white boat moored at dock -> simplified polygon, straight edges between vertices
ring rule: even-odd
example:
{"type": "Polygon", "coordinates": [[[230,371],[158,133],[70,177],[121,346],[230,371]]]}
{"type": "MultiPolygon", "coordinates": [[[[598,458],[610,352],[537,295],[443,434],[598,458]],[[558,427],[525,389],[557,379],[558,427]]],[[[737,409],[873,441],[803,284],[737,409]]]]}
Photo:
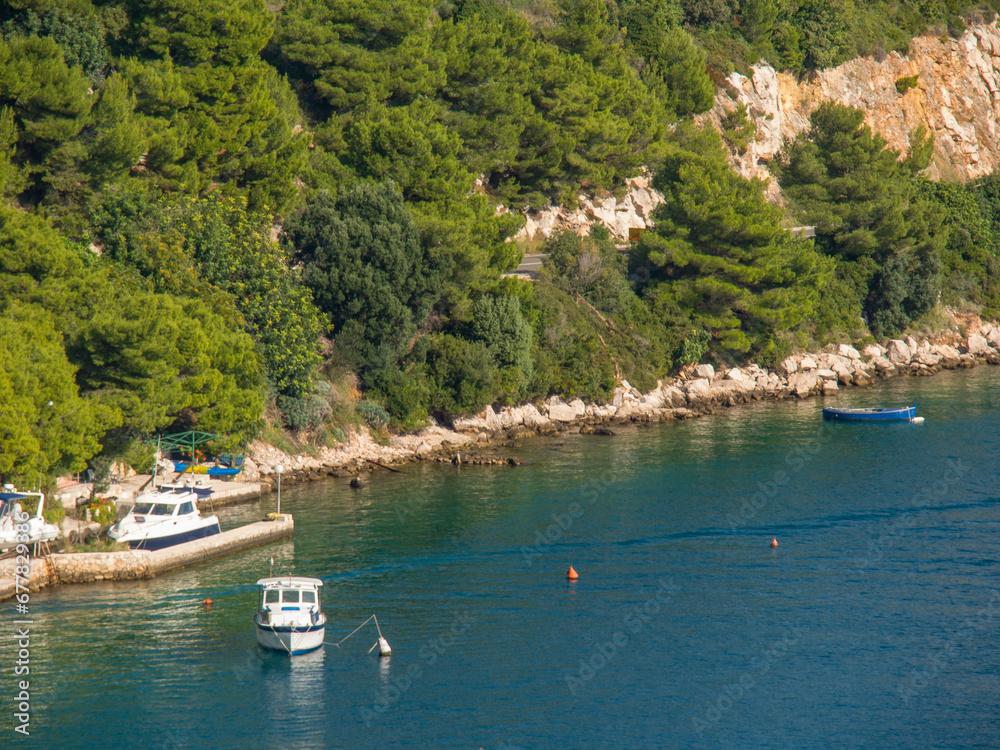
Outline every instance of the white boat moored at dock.
{"type": "Polygon", "coordinates": [[[263,648],[293,655],[306,653],[321,647],[325,636],[326,615],[322,614],[319,589],[324,584],[317,578],[289,576],[263,578],[256,582],[260,590],[259,606],[254,618],[257,641],[263,648]]]}
{"type": "Polygon", "coordinates": [[[132,549],[157,550],[221,533],[218,518],[214,515],[202,517],[197,508],[198,495],[192,488],[164,485],[157,489],[138,496],[130,512],[108,531],[108,537],[115,541],[128,543],[132,549]]]}

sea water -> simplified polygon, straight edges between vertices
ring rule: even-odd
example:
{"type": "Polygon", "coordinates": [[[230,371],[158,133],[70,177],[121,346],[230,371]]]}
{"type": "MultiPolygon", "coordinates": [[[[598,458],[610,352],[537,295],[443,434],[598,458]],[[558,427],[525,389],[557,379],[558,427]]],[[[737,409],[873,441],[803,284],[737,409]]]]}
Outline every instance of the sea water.
{"type": "MultiPolygon", "coordinates": [[[[282,510],[295,514],[295,538],[142,582],[60,587],[31,595],[30,738],[15,733],[15,605],[2,603],[2,747],[77,748],[691,748],[998,748],[1000,737],[1000,368],[984,368],[851,390],[825,402],[845,406],[916,404],[926,423],[862,424],[823,422],[820,400],[757,404],[698,419],[642,428],[621,428],[615,437],[570,435],[527,440],[507,450],[525,462],[519,468],[413,464],[353,491],[343,479],[282,489],[282,510]],[[321,577],[331,645],[374,613],[393,653],[389,659],[368,652],[379,636],[372,622],[338,646],[295,658],[260,651],[254,637],[255,580],[268,575],[272,556],[275,572],[321,577]],[[567,581],[570,564],[581,577],[567,581]]],[[[222,512],[224,526],[255,519],[274,508],[275,497],[222,512]]]]}

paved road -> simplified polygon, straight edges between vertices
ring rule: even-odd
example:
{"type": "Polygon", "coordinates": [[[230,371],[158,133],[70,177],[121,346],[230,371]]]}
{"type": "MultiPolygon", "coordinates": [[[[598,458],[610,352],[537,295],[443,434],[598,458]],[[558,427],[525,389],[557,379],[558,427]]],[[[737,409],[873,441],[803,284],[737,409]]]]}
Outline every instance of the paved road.
{"type": "Polygon", "coordinates": [[[531,274],[536,273],[540,270],[543,261],[547,254],[525,254],[521,264],[515,269],[514,273],[527,273],[531,274]]]}

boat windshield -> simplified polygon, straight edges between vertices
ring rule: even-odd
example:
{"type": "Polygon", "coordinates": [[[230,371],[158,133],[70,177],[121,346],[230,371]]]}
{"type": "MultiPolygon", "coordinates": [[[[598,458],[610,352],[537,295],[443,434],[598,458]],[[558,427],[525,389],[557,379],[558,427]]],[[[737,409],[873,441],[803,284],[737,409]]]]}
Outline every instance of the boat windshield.
{"type": "Polygon", "coordinates": [[[133,514],[149,514],[154,504],[148,503],[137,503],[133,508],[133,514]]]}
{"type": "Polygon", "coordinates": [[[316,603],[316,591],[302,591],[302,603],[316,603]]]}
{"type": "Polygon", "coordinates": [[[176,506],[167,505],[165,504],[158,503],[153,505],[151,509],[148,512],[149,515],[159,515],[168,516],[172,515],[173,511],[176,506]]]}
{"type": "Polygon", "coordinates": [[[280,592],[276,589],[268,589],[265,594],[265,603],[275,603],[279,602],[280,592]]]}

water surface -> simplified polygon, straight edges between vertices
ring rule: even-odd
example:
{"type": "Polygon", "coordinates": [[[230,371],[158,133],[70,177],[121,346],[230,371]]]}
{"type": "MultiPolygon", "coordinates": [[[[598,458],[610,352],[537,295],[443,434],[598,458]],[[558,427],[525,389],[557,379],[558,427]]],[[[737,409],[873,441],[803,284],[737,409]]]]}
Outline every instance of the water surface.
{"type": "MultiPolygon", "coordinates": [[[[1000,550],[1000,368],[982,368],[843,393],[834,402],[846,406],[918,404],[924,425],[823,423],[820,400],[752,405],[709,418],[621,431],[615,438],[577,435],[527,441],[515,452],[531,464],[515,468],[415,464],[355,491],[339,481],[283,489],[282,508],[295,514],[295,539],[139,583],[67,586],[32,595],[32,737],[27,741],[12,732],[12,625],[2,629],[3,747],[88,748],[594,748],[765,747],[996,748],[1000,739],[1000,550]],[[292,659],[259,651],[252,630],[256,578],[267,575],[272,555],[276,571],[323,578],[329,641],[338,641],[374,612],[394,650],[390,660],[366,653],[377,637],[371,625],[339,647],[292,659]],[[581,575],[575,584],[565,578],[570,563],[581,575]]],[[[273,510],[274,498],[219,512],[230,525],[273,510]]],[[[0,606],[9,623],[15,616],[10,601],[0,606]]]]}

